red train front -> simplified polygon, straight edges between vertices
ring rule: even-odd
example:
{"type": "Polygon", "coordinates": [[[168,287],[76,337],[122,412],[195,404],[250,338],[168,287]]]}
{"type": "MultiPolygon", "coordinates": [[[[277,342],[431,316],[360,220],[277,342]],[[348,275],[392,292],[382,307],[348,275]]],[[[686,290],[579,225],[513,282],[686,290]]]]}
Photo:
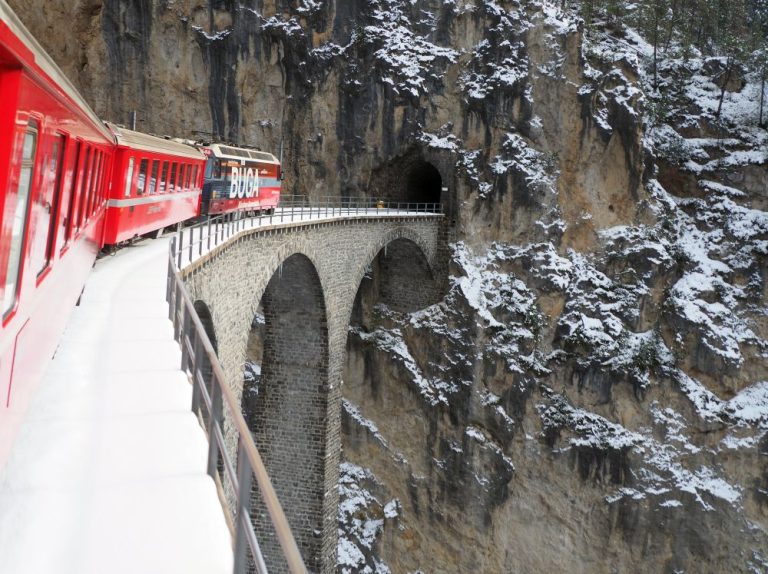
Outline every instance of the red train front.
{"type": "Polygon", "coordinates": [[[204,148],[207,158],[201,206],[201,215],[212,215],[237,211],[264,212],[272,210],[277,206],[280,197],[281,177],[280,161],[274,156],[266,152],[220,144],[214,144],[204,148]]]}
{"type": "Polygon", "coordinates": [[[126,129],[112,124],[107,124],[116,137],[117,145],[103,244],[112,245],[165,228],[198,215],[203,171],[205,166],[205,155],[192,146],[126,129]]]}

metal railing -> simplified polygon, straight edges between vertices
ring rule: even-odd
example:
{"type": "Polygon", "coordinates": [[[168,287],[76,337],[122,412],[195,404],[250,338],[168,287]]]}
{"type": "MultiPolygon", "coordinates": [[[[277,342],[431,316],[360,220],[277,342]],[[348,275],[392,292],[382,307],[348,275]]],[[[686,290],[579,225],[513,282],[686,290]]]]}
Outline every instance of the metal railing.
{"type": "Polygon", "coordinates": [[[304,196],[281,197],[279,206],[267,213],[250,215],[245,212],[234,212],[209,218],[201,223],[179,230],[177,234],[177,243],[176,262],[179,269],[244,230],[298,222],[319,221],[341,217],[386,217],[442,215],[442,203],[417,203],[399,202],[362,198],[323,198],[310,200],[304,196]]]}
{"type": "Polygon", "coordinates": [[[166,299],[169,305],[169,317],[173,322],[175,339],[180,343],[182,354],[182,369],[191,375],[193,386],[192,410],[199,419],[208,435],[209,445],[207,472],[213,478],[222,493],[228,484],[235,496],[234,513],[225,502],[224,507],[234,531],[234,574],[245,574],[252,565],[259,574],[268,574],[250,514],[251,485],[254,477],[267,510],[289,569],[292,574],[305,574],[307,571],[288,523],[236,398],[226,383],[226,379],[215,352],[183,282],[176,264],[178,251],[175,236],[171,241],[169,256],[166,299]],[[233,461],[225,440],[225,419],[229,424],[227,430],[236,434],[237,456],[233,461]],[[247,551],[251,556],[254,564],[249,566],[247,551]]]}

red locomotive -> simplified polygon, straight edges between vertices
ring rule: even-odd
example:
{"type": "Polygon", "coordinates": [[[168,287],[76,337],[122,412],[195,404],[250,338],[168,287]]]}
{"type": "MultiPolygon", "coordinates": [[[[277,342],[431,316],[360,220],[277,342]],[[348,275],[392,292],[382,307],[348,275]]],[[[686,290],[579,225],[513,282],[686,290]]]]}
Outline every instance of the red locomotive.
{"type": "Polygon", "coordinates": [[[117,145],[114,159],[104,236],[104,245],[117,244],[135,237],[159,230],[197,216],[199,212],[203,170],[205,166],[205,155],[194,147],[130,130],[111,124],[107,124],[115,137],[117,145]]]}
{"type": "Polygon", "coordinates": [[[204,152],[188,145],[104,124],[5,3],[0,0],[0,249],[0,469],[3,465],[34,390],[42,377],[100,249],[201,215],[203,171],[208,170],[208,197],[203,214],[216,214],[239,210],[258,211],[274,209],[280,197],[280,164],[272,154],[215,144],[204,152]]]}
{"type": "Polygon", "coordinates": [[[213,144],[203,149],[208,158],[206,165],[201,208],[201,215],[213,215],[235,211],[266,212],[273,210],[279,202],[281,178],[280,163],[276,157],[266,152],[220,144],[213,144]]]}

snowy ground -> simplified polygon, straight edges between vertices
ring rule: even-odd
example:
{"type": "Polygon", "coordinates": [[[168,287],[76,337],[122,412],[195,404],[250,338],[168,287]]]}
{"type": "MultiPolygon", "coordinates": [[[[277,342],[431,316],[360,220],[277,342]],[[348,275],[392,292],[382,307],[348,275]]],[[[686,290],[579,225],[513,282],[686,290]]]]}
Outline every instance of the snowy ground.
{"type": "Polygon", "coordinates": [[[231,540],[213,482],[205,473],[207,441],[191,410],[191,387],[179,368],[180,351],[173,339],[164,299],[168,240],[145,241],[98,261],[86,285],[81,305],[75,310],[61,344],[28,414],[0,481],[0,573],[63,574],[230,573],[232,569],[231,540]]]}

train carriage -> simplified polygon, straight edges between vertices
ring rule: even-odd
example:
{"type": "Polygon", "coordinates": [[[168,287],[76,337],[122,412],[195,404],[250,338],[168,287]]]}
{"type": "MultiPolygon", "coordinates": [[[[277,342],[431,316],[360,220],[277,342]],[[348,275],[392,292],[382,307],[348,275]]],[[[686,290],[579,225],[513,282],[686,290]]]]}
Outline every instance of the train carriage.
{"type": "Polygon", "coordinates": [[[193,146],[137,132],[111,124],[107,124],[116,138],[117,146],[107,212],[104,239],[104,245],[114,245],[141,235],[157,231],[198,215],[205,162],[205,155],[193,146]]]}
{"type": "Polygon", "coordinates": [[[74,307],[101,245],[106,198],[105,185],[111,171],[114,138],[58,68],[42,49],[4,1],[0,0],[0,163],[0,296],[2,302],[0,334],[0,467],[4,463],[33,391],[57,345],[69,314],[74,307]]]}
{"type": "Polygon", "coordinates": [[[214,144],[204,148],[207,159],[201,206],[201,215],[211,215],[239,211],[263,212],[273,210],[279,202],[281,183],[281,168],[279,160],[272,154],[255,150],[220,144],[214,144]]]}

